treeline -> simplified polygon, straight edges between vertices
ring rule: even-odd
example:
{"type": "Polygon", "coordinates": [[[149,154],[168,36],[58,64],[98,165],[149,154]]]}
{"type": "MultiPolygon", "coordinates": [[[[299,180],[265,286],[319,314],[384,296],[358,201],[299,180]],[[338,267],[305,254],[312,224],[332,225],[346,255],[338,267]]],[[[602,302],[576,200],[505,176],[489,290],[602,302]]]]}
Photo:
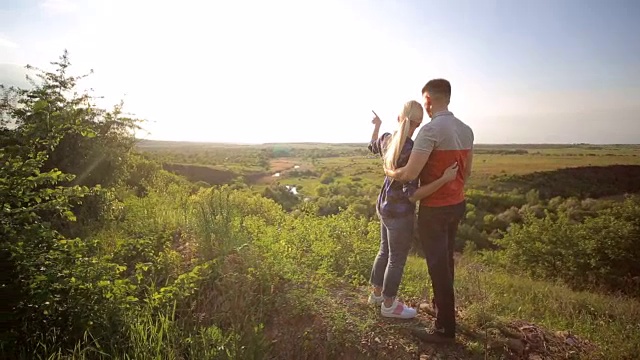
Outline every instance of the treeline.
{"type": "Polygon", "coordinates": [[[333,145],[325,144],[325,147],[311,147],[284,145],[262,145],[223,147],[209,147],[203,144],[195,144],[191,146],[183,146],[175,148],[169,147],[141,147],[140,150],[151,159],[158,162],[167,163],[207,165],[231,166],[239,169],[254,170],[258,169],[269,170],[269,160],[279,158],[299,158],[312,163],[317,159],[336,157],[363,156],[369,154],[365,146],[360,147],[341,145],[333,145]]]}
{"type": "Polygon", "coordinates": [[[558,196],[562,197],[595,198],[617,195],[622,195],[626,193],[636,193],[640,192],[640,167],[636,165],[611,165],[609,166],[593,166],[573,168],[568,168],[545,172],[538,172],[522,175],[502,175],[496,179],[499,183],[497,187],[503,189],[517,189],[522,192],[534,190],[539,192],[540,196],[546,200],[558,196]]]}
{"type": "Polygon", "coordinates": [[[525,149],[494,149],[480,148],[476,148],[478,149],[474,149],[474,153],[477,154],[501,155],[525,155],[529,153],[529,151],[525,149]]]}
{"type": "Polygon", "coordinates": [[[251,147],[234,147],[233,149],[216,147],[212,148],[208,148],[203,146],[199,147],[195,145],[190,147],[176,149],[170,148],[141,148],[142,153],[151,160],[162,163],[171,164],[210,165],[219,166],[223,168],[231,165],[237,167],[245,168],[247,170],[253,170],[257,169],[268,170],[270,158],[267,153],[258,149],[251,147]]]}

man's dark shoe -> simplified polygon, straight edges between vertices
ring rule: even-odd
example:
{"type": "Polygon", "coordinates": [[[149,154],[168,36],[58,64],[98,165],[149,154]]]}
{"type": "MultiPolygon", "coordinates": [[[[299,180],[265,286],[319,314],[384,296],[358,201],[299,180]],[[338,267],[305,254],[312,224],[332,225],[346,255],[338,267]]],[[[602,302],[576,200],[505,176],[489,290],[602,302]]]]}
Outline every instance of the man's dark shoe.
{"type": "Polygon", "coordinates": [[[415,328],[411,330],[412,334],[422,341],[432,343],[455,343],[455,335],[446,335],[443,329],[431,329],[419,328],[415,328]]]}

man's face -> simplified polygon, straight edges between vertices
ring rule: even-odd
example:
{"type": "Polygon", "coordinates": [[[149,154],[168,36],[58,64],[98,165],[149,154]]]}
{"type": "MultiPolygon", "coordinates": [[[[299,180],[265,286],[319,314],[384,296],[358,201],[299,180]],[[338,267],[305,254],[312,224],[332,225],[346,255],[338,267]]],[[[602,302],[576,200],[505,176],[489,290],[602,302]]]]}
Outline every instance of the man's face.
{"type": "Polygon", "coordinates": [[[431,98],[428,93],[429,92],[424,92],[426,93],[423,93],[424,106],[425,110],[430,118],[432,117],[432,103],[431,98]]]}

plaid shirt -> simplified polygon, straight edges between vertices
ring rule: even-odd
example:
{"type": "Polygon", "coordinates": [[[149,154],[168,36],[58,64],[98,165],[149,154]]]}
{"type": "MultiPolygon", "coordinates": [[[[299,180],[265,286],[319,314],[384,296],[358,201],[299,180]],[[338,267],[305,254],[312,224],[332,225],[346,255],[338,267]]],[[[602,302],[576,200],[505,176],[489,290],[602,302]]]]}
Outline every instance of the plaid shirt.
{"type": "MultiPolygon", "coordinates": [[[[418,187],[418,178],[408,182],[402,183],[385,176],[384,182],[381,189],[377,202],[376,209],[379,215],[384,217],[395,218],[414,214],[415,210],[415,204],[409,200],[409,197],[414,194],[418,187]]],[[[383,157],[391,137],[391,133],[384,133],[380,138],[373,140],[369,143],[368,148],[372,153],[383,157]]],[[[413,147],[413,139],[407,138],[399,156],[396,165],[398,168],[406,166],[413,147]]]]}

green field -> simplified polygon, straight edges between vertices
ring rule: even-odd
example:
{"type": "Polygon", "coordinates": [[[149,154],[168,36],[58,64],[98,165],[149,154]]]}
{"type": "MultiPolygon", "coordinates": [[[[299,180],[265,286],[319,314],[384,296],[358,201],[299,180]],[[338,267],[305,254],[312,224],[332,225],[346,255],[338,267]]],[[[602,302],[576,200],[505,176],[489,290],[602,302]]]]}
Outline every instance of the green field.
{"type": "MultiPolygon", "coordinates": [[[[313,195],[316,186],[320,184],[320,178],[324,173],[333,171],[338,173],[337,181],[355,181],[367,186],[381,183],[383,178],[381,161],[372,155],[367,154],[366,144],[300,144],[250,145],[227,147],[221,144],[200,144],[180,143],[174,146],[169,143],[147,141],[139,147],[145,153],[149,154],[155,159],[169,163],[179,160],[180,164],[208,167],[228,171],[236,176],[255,175],[247,182],[258,187],[278,183],[289,185],[302,185],[304,195],[313,195]],[[296,164],[302,170],[310,170],[316,174],[299,176],[291,171],[296,164]],[[259,157],[266,159],[262,168],[254,165],[259,157]],[[280,173],[280,177],[272,177],[276,173],[280,173]],[[218,152],[209,151],[214,147],[218,152]],[[231,152],[237,156],[230,157],[231,152]]],[[[470,189],[486,189],[495,184],[495,178],[504,175],[522,175],[537,172],[551,172],[558,169],[616,165],[640,165],[640,145],[477,145],[475,150],[473,175],[468,185],[470,189]]],[[[214,184],[219,183],[215,175],[204,173],[192,180],[214,184]]]]}

